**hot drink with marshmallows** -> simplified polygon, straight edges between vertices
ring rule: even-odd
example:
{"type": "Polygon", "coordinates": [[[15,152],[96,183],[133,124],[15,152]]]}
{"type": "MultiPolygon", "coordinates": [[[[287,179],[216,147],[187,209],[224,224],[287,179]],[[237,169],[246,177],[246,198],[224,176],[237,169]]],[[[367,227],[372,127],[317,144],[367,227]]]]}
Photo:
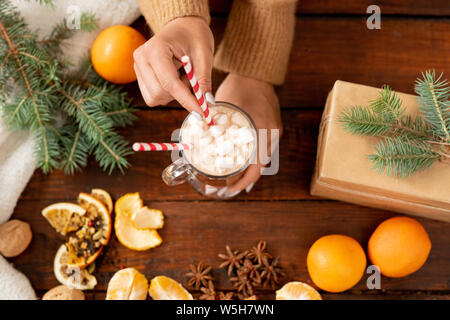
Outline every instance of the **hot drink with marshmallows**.
{"type": "Polygon", "coordinates": [[[225,104],[219,104],[210,108],[214,125],[208,126],[205,121],[198,116],[191,114],[186,118],[181,129],[181,142],[189,145],[191,149],[182,151],[184,155],[191,165],[196,169],[211,176],[226,176],[238,172],[252,160],[256,152],[257,141],[255,128],[248,115],[239,109],[225,104]]]}

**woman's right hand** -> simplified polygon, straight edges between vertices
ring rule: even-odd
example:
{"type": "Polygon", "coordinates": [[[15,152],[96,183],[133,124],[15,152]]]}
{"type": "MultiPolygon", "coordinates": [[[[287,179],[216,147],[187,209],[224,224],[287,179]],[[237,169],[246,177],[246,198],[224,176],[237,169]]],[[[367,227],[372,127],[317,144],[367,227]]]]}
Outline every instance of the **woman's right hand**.
{"type": "Polygon", "coordinates": [[[154,36],[134,52],[134,67],[141,92],[146,103],[150,107],[167,104],[173,100],[177,100],[187,111],[195,111],[202,115],[202,110],[198,104],[197,100],[190,90],[190,86],[186,76],[180,79],[177,70],[182,66],[181,57],[185,55],[190,57],[199,86],[203,93],[211,92],[211,78],[214,50],[214,42],[213,35],[206,21],[200,17],[189,16],[177,18],[168,23],[154,36]]]}

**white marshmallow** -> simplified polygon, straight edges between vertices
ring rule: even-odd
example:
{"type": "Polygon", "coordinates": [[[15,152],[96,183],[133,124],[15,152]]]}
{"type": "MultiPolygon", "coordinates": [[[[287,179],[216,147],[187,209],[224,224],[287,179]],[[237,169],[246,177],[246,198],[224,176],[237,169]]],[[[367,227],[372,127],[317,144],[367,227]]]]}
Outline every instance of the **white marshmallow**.
{"type": "Polygon", "coordinates": [[[249,128],[245,127],[238,129],[238,133],[237,140],[242,143],[244,144],[247,143],[252,142],[254,139],[252,132],[249,128]]]}
{"type": "Polygon", "coordinates": [[[209,127],[209,132],[215,137],[217,137],[223,134],[224,130],[224,127],[219,125],[213,125],[209,127]]]}
{"type": "Polygon", "coordinates": [[[215,164],[218,169],[229,169],[233,168],[234,164],[234,162],[232,158],[230,157],[217,157],[215,160],[215,164]]]}
{"type": "Polygon", "coordinates": [[[228,123],[228,119],[229,120],[227,115],[223,113],[217,113],[213,118],[213,120],[214,124],[221,125],[226,125],[228,123]]]}
{"type": "Polygon", "coordinates": [[[240,127],[244,127],[249,125],[247,121],[241,114],[237,113],[233,113],[231,118],[232,122],[240,127]]]}
{"type": "Polygon", "coordinates": [[[198,142],[199,146],[203,148],[211,144],[213,139],[214,138],[210,135],[206,135],[206,133],[204,136],[200,138],[198,142]]]}
{"type": "Polygon", "coordinates": [[[229,138],[234,140],[234,139],[238,134],[238,130],[239,128],[235,125],[231,125],[228,129],[227,127],[226,133],[225,133],[228,138],[229,136],[229,138]]]}
{"type": "Polygon", "coordinates": [[[214,144],[210,144],[206,146],[204,151],[206,155],[211,156],[215,156],[217,153],[217,149],[215,145],[214,144]]]}
{"type": "Polygon", "coordinates": [[[217,152],[219,156],[222,156],[227,155],[233,152],[234,147],[233,143],[230,142],[232,141],[225,141],[217,146],[217,152]]]}

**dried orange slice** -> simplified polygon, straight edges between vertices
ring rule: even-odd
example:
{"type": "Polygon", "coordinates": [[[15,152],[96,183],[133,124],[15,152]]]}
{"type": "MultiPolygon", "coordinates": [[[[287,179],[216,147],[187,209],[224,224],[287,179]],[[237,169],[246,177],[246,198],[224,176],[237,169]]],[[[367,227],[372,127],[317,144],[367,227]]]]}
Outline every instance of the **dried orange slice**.
{"type": "Polygon", "coordinates": [[[42,210],[42,214],[47,220],[50,224],[55,230],[63,235],[78,230],[84,223],[83,217],[87,211],[80,206],[72,203],[60,202],[62,203],[56,203],[48,206],[42,210]]]}
{"type": "Polygon", "coordinates": [[[56,254],[54,260],[54,273],[56,278],[60,283],[69,287],[81,290],[89,290],[94,288],[97,284],[96,276],[92,275],[93,269],[94,268],[84,269],[69,266],[67,263],[69,257],[67,249],[65,245],[61,245],[56,254]]]}
{"type": "Polygon", "coordinates": [[[280,289],[276,291],[276,300],[322,300],[320,294],[312,287],[305,283],[297,281],[293,281],[286,284],[280,289]]]}
{"type": "Polygon", "coordinates": [[[155,300],[193,300],[192,296],[181,284],[170,278],[165,276],[157,276],[151,280],[149,291],[150,296],[155,300]]]}
{"type": "Polygon", "coordinates": [[[103,245],[107,244],[109,240],[112,228],[112,223],[110,215],[108,210],[102,202],[91,195],[84,193],[80,193],[78,197],[78,201],[81,207],[85,208],[86,212],[85,216],[88,221],[87,225],[83,226],[83,232],[90,234],[94,241],[99,241],[103,245]]]}
{"type": "Polygon", "coordinates": [[[109,193],[102,189],[96,188],[91,190],[91,195],[95,198],[101,201],[105,206],[110,214],[112,213],[113,209],[113,202],[111,197],[109,193]]]}
{"type": "Polygon", "coordinates": [[[135,212],[142,208],[142,200],[139,195],[139,193],[135,193],[131,194],[127,194],[118,199],[115,206],[115,211],[116,215],[115,222],[115,229],[116,235],[120,243],[130,249],[141,251],[156,247],[162,243],[162,240],[156,230],[150,229],[140,229],[136,228],[131,218],[134,212],[135,212]]]}
{"type": "Polygon", "coordinates": [[[85,268],[94,262],[98,257],[103,249],[103,245],[96,245],[96,242],[91,239],[87,237],[82,238],[74,237],[70,237],[68,241],[65,244],[68,254],[67,264],[72,268],[85,268]]]}
{"type": "Polygon", "coordinates": [[[115,273],[109,282],[107,291],[106,300],[145,300],[147,296],[148,286],[148,281],[144,275],[133,268],[126,268],[115,273]]]}
{"type": "Polygon", "coordinates": [[[164,217],[162,211],[155,209],[151,209],[145,206],[146,207],[141,208],[137,211],[133,213],[131,218],[136,228],[141,229],[159,229],[163,227],[164,223],[164,217]]]}

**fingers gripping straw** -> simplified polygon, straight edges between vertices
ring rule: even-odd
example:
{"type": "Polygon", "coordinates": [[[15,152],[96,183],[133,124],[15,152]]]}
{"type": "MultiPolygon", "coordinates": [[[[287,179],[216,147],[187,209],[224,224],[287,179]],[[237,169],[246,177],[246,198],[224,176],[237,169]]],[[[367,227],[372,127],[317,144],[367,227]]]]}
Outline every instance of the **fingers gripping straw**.
{"type": "Polygon", "coordinates": [[[181,59],[184,69],[188,77],[190,83],[193,89],[195,95],[200,106],[203,111],[205,119],[208,125],[212,125],[214,124],[210,113],[207,104],[206,100],[203,93],[200,88],[196,77],[195,76],[193,68],[189,57],[184,55],[181,59]]]}
{"type": "Polygon", "coordinates": [[[184,143],[155,143],[157,142],[149,143],[141,143],[137,142],[133,144],[133,150],[137,152],[140,151],[162,151],[183,150],[187,150],[189,149],[189,145],[184,143]]]}

